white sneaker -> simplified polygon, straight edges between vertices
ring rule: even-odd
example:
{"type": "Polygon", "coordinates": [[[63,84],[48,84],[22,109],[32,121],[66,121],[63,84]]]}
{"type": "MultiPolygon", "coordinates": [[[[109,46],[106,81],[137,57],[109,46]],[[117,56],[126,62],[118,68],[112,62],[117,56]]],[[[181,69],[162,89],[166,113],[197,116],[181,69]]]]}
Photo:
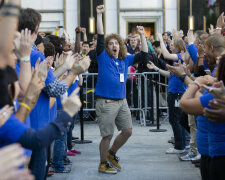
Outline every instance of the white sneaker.
{"type": "Polygon", "coordinates": [[[193,158],[191,158],[191,161],[194,161],[202,159],[201,158],[201,154],[199,154],[193,158]]]}
{"type": "Polygon", "coordinates": [[[181,150],[180,150],[173,148],[169,148],[166,152],[166,154],[180,154],[185,152],[185,149],[181,150]]]}

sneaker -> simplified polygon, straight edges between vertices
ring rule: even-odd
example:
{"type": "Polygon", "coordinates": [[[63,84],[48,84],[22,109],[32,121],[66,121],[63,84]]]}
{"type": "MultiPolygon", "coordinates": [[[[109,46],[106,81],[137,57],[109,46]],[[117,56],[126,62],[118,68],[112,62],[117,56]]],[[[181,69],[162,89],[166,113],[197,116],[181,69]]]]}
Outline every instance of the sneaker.
{"type": "Polygon", "coordinates": [[[55,174],[56,173],[70,173],[71,171],[71,169],[69,168],[65,168],[61,169],[53,168],[55,174]]]}
{"type": "Polygon", "coordinates": [[[67,154],[67,156],[75,156],[76,154],[70,151],[68,151],[67,154]]]}
{"type": "Polygon", "coordinates": [[[182,161],[191,161],[192,158],[196,157],[196,154],[190,151],[189,153],[184,156],[181,156],[180,159],[182,161]]]}
{"type": "Polygon", "coordinates": [[[50,170],[49,168],[47,175],[47,177],[49,177],[53,175],[54,175],[54,171],[52,169],[50,170]]]}
{"type": "Polygon", "coordinates": [[[72,165],[72,161],[71,161],[68,159],[64,159],[63,162],[64,165],[72,165]]]}
{"type": "Polygon", "coordinates": [[[109,162],[111,165],[112,166],[116,169],[116,170],[121,171],[121,167],[119,163],[118,164],[119,160],[119,157],[115,156],[117,155],[112,155],[112,154],[108,152],[107,157],[109,161],[109,162]]]}
{"type": "Polygon", "coordinates": [[[190,149],[190,145],[186,145],[185,148],[186,149],[190,149]]]}
{"type": "Polygon", "coordinates": [[[198,155],[192,158],[191,161],[197,161],[201,159],[201,154],[198,154],[198,155]]]}
{"type": "Polygon", "coordinates": [[[103,173],[112,174],[116,174],[117,172],[118,171],[114,168],[107,162],[108,163],[100,163],[98,169],[99,172],[103,173]]]}
{"type": "Polygon", "coordinates": [[[81,151],[76,150],[74,149],[75,150],[70,150],[70,152],[77,154],[81,154],[81,151]]]}
{"type": "Polygon", "coordinates": [[[185,152],[185,149],[181,150],[180,150],[173,148],[169,148],[166,152],[166,154],[180,154],[185,152]]]}

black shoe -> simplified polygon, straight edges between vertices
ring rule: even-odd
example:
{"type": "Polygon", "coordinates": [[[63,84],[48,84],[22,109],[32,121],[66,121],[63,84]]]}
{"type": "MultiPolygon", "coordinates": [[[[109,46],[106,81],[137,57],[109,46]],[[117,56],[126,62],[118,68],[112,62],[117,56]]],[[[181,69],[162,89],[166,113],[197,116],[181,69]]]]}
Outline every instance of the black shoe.
{"type": "Polygon", "coordinates": [[[200,159],[196,160],[192,160],[190,161],[194,164],[200,163],[200,159]]]}
{"type": "Polygon", "coordinates": [[[200,168],[200,163],[196,163],[195,166],[196,168],[200,168]]]}

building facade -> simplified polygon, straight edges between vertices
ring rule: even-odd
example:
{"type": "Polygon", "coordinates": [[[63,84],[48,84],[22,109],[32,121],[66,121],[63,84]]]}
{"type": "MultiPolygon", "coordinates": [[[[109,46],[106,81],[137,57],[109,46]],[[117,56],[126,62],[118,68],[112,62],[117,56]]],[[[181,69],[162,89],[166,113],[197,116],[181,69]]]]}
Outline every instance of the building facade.
{"type": "MultiPolygon", "coordinates": [[[[156,32],[171,31],[174,29],[179,29],[179,19],[180,11],[179,6],[180,0],[111,0],[93,0],[93,13],[96,19],[96,14],[95,7],[103,3],[105,6],[106,11],[104,15],[104,27],[106,34],[114,33],[118,33],[124,38],[131,33],[135,33],[135,29],[136,25],[143,25],[146,30],[146,35],[153,34],[154,36],[156,32]]],[[[73,40],[75,35],[75,28],[79,25],[83,26],[87,28],[87,33],[89,27],[88,20],[90,16],[90,7],[91,9],[90,0],[50,0],[46,1],[42,0],[37,1],[35,0],[22,0],[22,8],[33,8],[39,11],[42,15],[42,22],[40,26],[40,32],[45,32],[49,34],[53,34],[57,26],[63,26],[69,35],[70,39],[73,40]]],[[[88,35],[89,39],[91,38],[91,35],[88,35]]]]}

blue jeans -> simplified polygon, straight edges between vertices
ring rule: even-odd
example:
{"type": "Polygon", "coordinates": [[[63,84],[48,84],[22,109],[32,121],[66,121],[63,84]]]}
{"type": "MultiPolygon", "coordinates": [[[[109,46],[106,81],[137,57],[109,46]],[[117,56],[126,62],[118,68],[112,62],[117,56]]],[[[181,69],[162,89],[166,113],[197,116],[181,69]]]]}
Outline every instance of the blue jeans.
{"type": "MultiPolygon", "coordinates": [[[[64,170],[63,160],[66,155],[67,151],[67,147],[66,143],[67,137],[67,132],[68,131],[64,132],[64,134],[57,139],[55,141],[53,151],[53,158],[52,167],[57,170],[64,170]]],[[[66,113],[61,110],[58,110],[57,113],[57,118],[58,118],[60,113],[66,113]]]]}
{"type": "Polygon", "coordinates": [[[43,148],[38,150],[32,151],[32,154],[31,159],[29,164],[29,168],[34,176],[35,176],[35,179],[40,180],[44,180],[45,176],[46,164],[47,155],[46,152],[46,148],[43,148]]]}
{"type": "Polygon", "coordinates": [[[77,119],[78,115],[78,112],[73,118],[74,123],[73,121],[71,125],[72,126],[70,126],[68,131],[67,134],[67,146],[68,150],[72,150],[72,132],[74,128],[74,125],[77,119]]]}
{"type": "Polygon", "coordinates": [[[168,101],[169,115],[169,122],[172,127],[172,128],[174,135],[175,145],[175,149],[182,150],[185,148],[185,129],[181,126],[180,121],[180,117],[182,112],[180,108],[176,107],[175,106],[175,100],[180,99],[182,95],[183,94],[173,93],[168,92],[167,103],[168,101]]]}

